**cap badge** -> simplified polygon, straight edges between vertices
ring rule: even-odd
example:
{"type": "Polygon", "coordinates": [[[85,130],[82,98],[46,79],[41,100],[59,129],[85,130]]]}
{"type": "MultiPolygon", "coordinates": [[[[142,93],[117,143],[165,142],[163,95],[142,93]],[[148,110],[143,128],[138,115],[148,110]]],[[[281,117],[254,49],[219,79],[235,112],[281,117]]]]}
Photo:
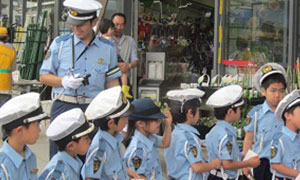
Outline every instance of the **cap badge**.
{"type": "Polygon", "coordinates": [[[227,142],[226,146],[228,151],[231,156],[232,153],[232,144],[229,142],[227,142]]]}
{"type": "Polygon", "coordinates": [[[273,70],[272,66],[270,65],[265,66],[262,70],[263,74],[265,74],[273,70]]]}
{"type": "Polygon", "coordinates": [[[272,144],[271,149],[271,158],[274,158],[276,156],[278,149],[274,146],[272,144]]]}
{"type": "Polygon", "coordinates": [[[72,16],[77,16],[78,14],[78,12],[76,10],[72,9],[69,10],[69,11],[72,16]]]}
{"type": "Polygon", "coordinates": [[[134,167],[135,170],[138,170],[142,162],[142,159],[137,156],[135,156],[132,160],[134,167]]]}
{"type": "Polygon", "coordinates": [[[194,157],[196,158],[198,153],[197,150],[197,148],[195,146],[191,145],[190,144],[190,149],[194,157]]]}
{"type": "Polygon", "coordinates": [[[95,157],[94,159],[93,166],[93,170],[94,174],[98,171],[101,165],[101,160],[99,158],[95,157]]]}
{"type": "Polygon", "coordinates": [[[105,61],[101,58],[99,59],[98,59],[97,63],[100,64],[105,64],[105,61]]]}

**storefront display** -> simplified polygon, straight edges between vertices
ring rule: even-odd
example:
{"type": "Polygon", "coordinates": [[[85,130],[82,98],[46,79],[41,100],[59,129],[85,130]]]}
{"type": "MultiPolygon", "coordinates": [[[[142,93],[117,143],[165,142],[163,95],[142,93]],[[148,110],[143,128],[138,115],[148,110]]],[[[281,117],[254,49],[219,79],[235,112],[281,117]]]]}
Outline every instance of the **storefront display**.
{"type": "Polygon", "coordinates": [[[169,89],[180,88],[180,84],[185,83],[197,83],[198,78],[203,74],[207,73],[210,74],[213,62],[213,29],[214,25],[213,8],[201,4],[200,1],[189,2],[182,4],[178,1],[140,1],[138,23],[138,44],[140,56],[141,57],[139,71],[139,86],[148,86],[144,83],[149,79],[159,79],[164,80],[161,86],[161,94],[165,94],[169,89]],[[154,53],[162,53],[166,56],[159,58],[162,63],[148,61],[149,52],[154,53]],[[145,72],[140,72],[145,70],[145,72]]]}

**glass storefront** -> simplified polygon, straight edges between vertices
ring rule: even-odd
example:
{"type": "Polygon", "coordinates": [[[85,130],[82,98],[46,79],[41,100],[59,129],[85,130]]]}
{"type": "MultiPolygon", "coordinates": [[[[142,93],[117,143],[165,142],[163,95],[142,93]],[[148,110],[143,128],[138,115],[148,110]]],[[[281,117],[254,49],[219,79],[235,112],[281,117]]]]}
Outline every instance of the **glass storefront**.
{"type": "Polygon", "coordinates": [[[224,22],[220,21],[222,23],[219,27],[219,36],[223,36],[222,43],[222,64],[224,68],[224,74],[232,74],[230,75],[238,74],[242,75],[246,73],[252,74],[263,64],[269,62],[276,62],[287,66],[288,58],[288,50],[289,46],[288,42],[289,34],[289,1],[283,0],[272,1],[270,0],[229,0],[224,2],[223,6],[224,13],[219,17],[224,19],[224,22]],[[221,33],[220,26],[223,30],[221,33]]]}

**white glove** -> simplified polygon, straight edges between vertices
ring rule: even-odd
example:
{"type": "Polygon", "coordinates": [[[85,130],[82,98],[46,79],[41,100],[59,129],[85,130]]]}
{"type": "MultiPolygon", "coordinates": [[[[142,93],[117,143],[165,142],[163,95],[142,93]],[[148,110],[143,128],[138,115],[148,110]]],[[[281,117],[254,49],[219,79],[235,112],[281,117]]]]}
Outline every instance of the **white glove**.
{"type": "Polygon", "coordinates": [[[64,88],[65,89],[75,89],[79,88],[82,84],[83,79],[84,80],[83,78],[79,78],[79,76],[77,75],[74,76],[72,75],[68,76],[64,76],[62,79],[62,85],[64,88]]]}
{"type": "Polygon", "coordinates": [[[300,180],[300,175],[299,173],[295,180],[300,180]]]}

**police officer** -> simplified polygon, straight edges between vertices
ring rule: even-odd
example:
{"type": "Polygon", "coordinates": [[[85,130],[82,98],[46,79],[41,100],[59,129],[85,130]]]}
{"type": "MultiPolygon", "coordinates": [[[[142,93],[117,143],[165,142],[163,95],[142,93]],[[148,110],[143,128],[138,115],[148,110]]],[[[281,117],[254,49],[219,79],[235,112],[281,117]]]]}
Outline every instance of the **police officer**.
{"type": "Polygon", "coordinates": [[[241,86],[235,85],[231,85],[222,88],[212,94],[208,99],[206,103],[209,106],[213,107],[215,116],[219,120],[216,124],[206,136],[206,141],[208,156],[209,159],[213,159],[218,158],[222,161],[222,165],[220,169],[211,170],[209,175],[208,180],[237,180],[239,177],[239,169],[247,167],[257,167],[260,162],[258,156],[253,157],[248,160],[241,161],[241,153],[240,153],[237,141],[237,133],[236,129],[231,124],[235,122],[240,118],[241,108],[244,104],[243,95],[243,90],[241,86]]]}
{"type": "MultiPolygon", "coordinates": [[[[55,99],[51,112],[51,120],[63,112],[76,107],[80,108],[84,111],[95,96],[107,87],[112,87],[118,84],[118,77],[120,77],[120,72],[109,71],[117,66],[117,60],[116,51],[113,45],[110,41],[95,35],[93,28],[97,22],[97,12],[102,6],[98,1],[92,0],[64,0],[64,6],[68,8],[68,12],[67,23],[70,24],[73,33],[68,35],[56,38],[51,45],[49,50],[47,53],[40,71],[40,81],[45,84],[53,87],[52,91],[55,99]]],[[[56,152],[56,148],[53,142],[50,142],[50,155],[53,156],[56,152]]]]}
{"type": "Polygon", "coordinates": [[[99,93],[95,99],[91,103],[87,109],[85,113],[88,121],[99,121],[99,127],[97,133],[93,139],[91,145],[89,149],[85,163],[82,169],[82,178],[88,178],[106,180],[128,180],[129,178],[127,174],[128,172],[130,176],[134,176],[127,169],[122,156],[121,151],[121,146],[123,138],[122,134],[120,133],[128,122],[128,116],[134,111],[134,107],[126,98],[123,94],[120,85],[106,90],[99,93]]]}
{"type": "Polygon", "coordinates": [[[40,95],[37,93],[28,93],[13,98],[6,102],[0,109],[0,123],[3,129],[9,137],[5,140],[0,150],[0,180],[12,180],[27,179],[36,180],[38,171],[36,161],[36,155],[30,149],[27,145],[34,145],[39,137],[40,129],[39,125],[41,120],[48,119],[47,114],[42,111],[40,99],[40,95]]]}
{"type": "Polygon", "coordinates": [[[87,122],[84,114],[80,108],[75,108],[61,114],[51,123],[46,132],[47,137],[48,137],[56,143],[59,148],[59,152],[55,155],[47,165],[39,177],[40,180],[64,179],[76,180],[80,180],[80,171],[83,163],[77,156],[77,154],[81,155],[85,155],[87,153],[91,141],[87,134],[91,133],[94,129],[94,124],[87,122]]]}

